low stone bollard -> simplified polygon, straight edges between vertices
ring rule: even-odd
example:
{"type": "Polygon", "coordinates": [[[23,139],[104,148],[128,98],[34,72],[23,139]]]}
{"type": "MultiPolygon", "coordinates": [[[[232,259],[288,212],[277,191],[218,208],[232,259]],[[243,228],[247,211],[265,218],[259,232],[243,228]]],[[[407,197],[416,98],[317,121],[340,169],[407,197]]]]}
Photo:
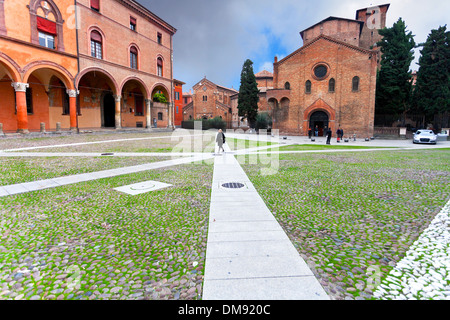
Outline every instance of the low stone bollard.
{"type": "Polygon", "coordinates": [[[56,122],[56,132],[59,133],[61,132],[61,123],[60,122],[56,122]]]}
{"type": "Polygon", "coordinates": [[[46,123],[42,122],[40,124],[40,131],[41,133],[45,133],[45,124],[46,123]]]}

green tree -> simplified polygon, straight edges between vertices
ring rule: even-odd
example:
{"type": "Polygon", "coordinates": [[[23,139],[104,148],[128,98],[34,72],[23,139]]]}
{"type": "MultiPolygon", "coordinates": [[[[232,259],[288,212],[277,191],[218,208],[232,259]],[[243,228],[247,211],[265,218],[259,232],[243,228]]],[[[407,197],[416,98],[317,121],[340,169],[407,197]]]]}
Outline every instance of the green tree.
{"type": "Polygon", "coordinates": [[[259,98],[258,96],[259,90],[257,86],[256,80],[253,69],[253,63],[251,60],[247,59],[244,64],[241,72],[240,85],[238,97],[238,115],[247,118],[249,125],[253,128],[255,123],[258,112],[258,104],[259,98]]]}
{"type": "MultiPolygon", "coordinates": [[[[450,113],[450,48],[449,44],[450,40],[450,31],[447,31],[446,26],[442,26],[437,29],[433,29],[427,38],[426,42],[419,45],[422,46],[421,55],[419,59],[419,67],[416,84],[414,91],[414,103],[416,110],[425,115],[428,121],[433,121],[435,115],[441,115],[450,113]]],[[[447,125],[442,123],[435,124],[440,126],[447,125]]]]}
{"type": "Polygon", "coordinates": [[[384,37],[376,44],[380,47],[382,54],[381,63],[381,67],[378,73],[376,93],[376,102],[375,109],[376,114],[380,114],[403,115],[403,121],[405,120],[405,116],[410,107],[411,101],[412,77],[410,67],[411,63],[414,58],[414,54],[413,50],[415,47],[414,37],[411,32],[407,32],[405,22],[401,18],[390,28],[386,28],[379,30],[379,34],[384,37]]]}

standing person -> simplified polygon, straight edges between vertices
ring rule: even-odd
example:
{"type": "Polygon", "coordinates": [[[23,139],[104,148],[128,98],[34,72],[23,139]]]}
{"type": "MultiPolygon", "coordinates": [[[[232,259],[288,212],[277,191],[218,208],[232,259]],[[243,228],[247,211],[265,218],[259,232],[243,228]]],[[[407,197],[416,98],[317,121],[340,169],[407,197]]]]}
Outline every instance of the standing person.
{"type": "Polygon", "coordinates": [[[341,131],[340,127],[339,127],[336,132],[337,138],[337,142],[340,142],[341,138],[341,131]]]}
{"type": "Polygon", "coordinates": [[[340,129],[340,133],[341,137],[340,135],[340,140],[342,140],[344,135],[343,129],[340,129]]]}
{"type": "Polygon", "coordinates": [[[222,131],[222,129],[219,129],[218,133],[216,137],[216,141],[218,145],[218,151],[220,154],[220,150],[221,148],[224,153],[223,143],[225,142],[225,136],[222,131]]]}
{"type": "Polygon", "coordinates": [[[330,144],[331,136],[332,136],[332,132],[330,128],[328,128],[326,135],[327,137],[326,144],[330,144]]]}
{"type": "Polygon", "coordinates": [[[310,127],[308,130],[308,136],[310,140],[312,135],[312,130],[310,127]]]}
{"type": "Polygon", "coordinates": [[[315,127],[315,136],[318,137],[318,135],[319,129],[317,124],[315,127]]]}

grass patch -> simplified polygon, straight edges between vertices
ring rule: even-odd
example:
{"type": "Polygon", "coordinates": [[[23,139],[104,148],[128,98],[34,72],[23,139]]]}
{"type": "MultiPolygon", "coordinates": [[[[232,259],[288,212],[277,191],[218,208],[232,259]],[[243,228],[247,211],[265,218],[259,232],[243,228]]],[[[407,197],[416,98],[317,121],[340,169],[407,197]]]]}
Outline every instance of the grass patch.
{"type": "Polygon", "coordinates": [[[279,156],[279,168],[276,173],[270,176],[260,175],[261,163],[254,164],[247,162],[242,166],[268,206],[282,226],[299,252],[313,270],[327,292],[336,299],[342,299],[346,297],[370,299],[375,288],[372,275],[374,269],[382,280],[405,254],[408,249],[450,198],[450,152],[446,150],[422,150],[418,151],[380,151],[363,153],[327,154],[283,154],[279,156]]]}
{"type": "Polygon", "coordinates": [[[154,170],[12,196],[0,198],[1,243],[0,248],[0,275],[3,285],[1,299],[29,299],[34,296],[43,299],[196,299],[201,298],[206,247],[210,195],[213,167],[203,163],[199,163],[154,170]],[[116,187],[148,180],[154,180],[172,184],[172,187],[131,197],[112,189],[116,187]]]}

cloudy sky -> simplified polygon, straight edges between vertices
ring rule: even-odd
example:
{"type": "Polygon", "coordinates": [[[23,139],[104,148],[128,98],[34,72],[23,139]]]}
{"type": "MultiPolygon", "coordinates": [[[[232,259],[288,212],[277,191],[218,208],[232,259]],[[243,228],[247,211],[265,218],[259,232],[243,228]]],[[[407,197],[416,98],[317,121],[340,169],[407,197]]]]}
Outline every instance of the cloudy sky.
{"type": "MultiPolygon", "coordinates": [[[[214,83],[239,90],[242,65],[246,59],[252,60],[255,74],[264,69],[272,71],[274,55],[281,59],[302,46],[302,40],[299,32],[330,16],[355,19],[356,10],[372,6],[390,3],[386,24],[388,28],[401,17],[406,23],[408,28],[415,36],[416,43],[424,42],[431,30],[449,23],[450,0],[389,0],[378,2],[371,0],[269,0],[136,0],[178,30],[174,37],[174,77],[186,83],[182,91],[187,91],[205,76],[214,83]]],[[[420,53],[418,48],[415,53],[416,59],[410,69],[417,70],[416,62],[420,53]]]]}

